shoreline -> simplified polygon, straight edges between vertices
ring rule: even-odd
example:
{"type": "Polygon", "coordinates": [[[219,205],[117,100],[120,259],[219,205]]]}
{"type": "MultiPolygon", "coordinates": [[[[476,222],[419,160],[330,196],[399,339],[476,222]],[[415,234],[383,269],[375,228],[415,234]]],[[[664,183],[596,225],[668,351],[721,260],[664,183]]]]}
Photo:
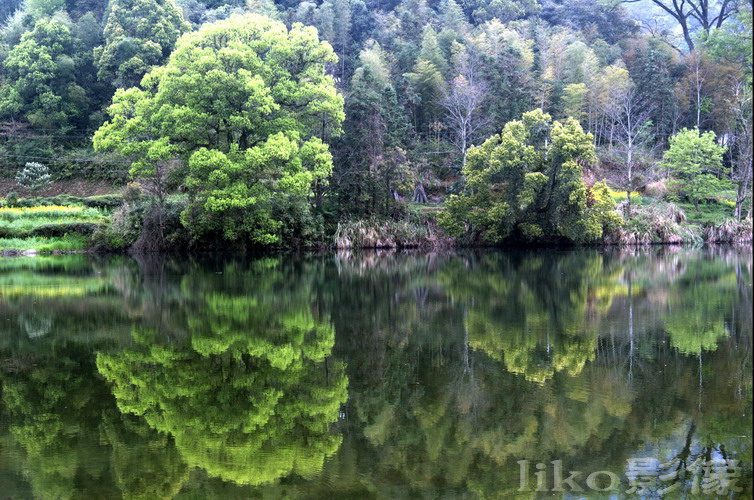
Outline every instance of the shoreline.
{"type": "Polygon", "coordinates": [[[525,245],[521,244],[499,245],[475,245],[461,244],[437,245],[368,246],[350,247],[327,246],[275,248],[258,248],[241,251],[218,251],[206,249],[198,249],[174,251],[137,252],[133,251],[114,251],[87,249],[79,250],[61,250],[47,251],[8,249],[0,249],[0,258],[73,255],[86,254],[100,256],[130,255],[134,256],[155,255],[178,256],[203,255],[259,255],[301,253],[341,253],[350,252],[393,251],[398,252],[409,251],[432,252],[440,250],[451,251],[476,250],[488,250],[492,251],[507,250],[523,251],[592,249],[601,250],[627,249],[678,248],[727,247],[752,248],[752,241],[741,241],[727,242],[705,241],[701,243],[668,241],[661,242],[629,244],[621,243],[600,243],[576,245],[550,244],[525,245]]]}

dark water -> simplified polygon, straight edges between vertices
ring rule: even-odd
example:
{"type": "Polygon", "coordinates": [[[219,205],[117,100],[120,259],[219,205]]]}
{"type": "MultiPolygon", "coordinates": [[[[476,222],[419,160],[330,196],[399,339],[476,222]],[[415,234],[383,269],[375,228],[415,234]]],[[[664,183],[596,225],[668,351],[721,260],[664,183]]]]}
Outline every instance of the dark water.
{"type": "Polygon", "coordinates": [[[671,486],[668,499],[741,489],[738,498],[752,497],[752,268],[750,248],[637,252],[558,251],[289,256],[231,260],[70,256],[0,259],[0,498],[88,499],[99,498],[527,498],[536,496],[660,498],[658,491],[671,486]],[[582,473],[560,491],[536,492],[540,472],[540,489],[552,490],[556,466],[582,473]]]}

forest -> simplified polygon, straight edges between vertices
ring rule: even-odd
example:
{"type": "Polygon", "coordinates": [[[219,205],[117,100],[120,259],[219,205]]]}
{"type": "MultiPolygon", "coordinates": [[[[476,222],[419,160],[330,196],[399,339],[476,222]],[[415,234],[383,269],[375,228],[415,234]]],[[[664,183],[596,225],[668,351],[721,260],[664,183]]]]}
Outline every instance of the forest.
{"type": "Polygon", "coordinates": [[[730,0],[322,0],[4,0],[0,8],[0,242],[1,252],[218,250],[262,248],[616,244],[635,245],[714,242],[751,243],[752,228],[752,1],[730,0]]]}

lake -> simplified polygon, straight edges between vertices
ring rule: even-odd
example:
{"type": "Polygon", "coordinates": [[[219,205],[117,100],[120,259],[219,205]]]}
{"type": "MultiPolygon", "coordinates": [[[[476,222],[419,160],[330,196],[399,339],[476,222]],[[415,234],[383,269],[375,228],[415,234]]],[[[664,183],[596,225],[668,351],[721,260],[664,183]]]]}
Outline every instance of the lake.
{"type": "Polygon", "coordinates": [[[667,248],[644,250],[465,251],[429,253],[373,252],[232,258],[78,255],[0,259],[0,474],[0,498],[88,499],[229,498],[607,498],[711,498],[704,493],[752,497],[752,248],[667,248]]]}

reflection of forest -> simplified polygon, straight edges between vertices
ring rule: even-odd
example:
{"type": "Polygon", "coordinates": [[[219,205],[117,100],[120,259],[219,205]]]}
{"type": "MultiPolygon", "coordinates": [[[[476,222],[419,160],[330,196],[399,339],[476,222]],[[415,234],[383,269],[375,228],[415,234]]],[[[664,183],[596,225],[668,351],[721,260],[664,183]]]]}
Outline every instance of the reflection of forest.
{"type": "MultiPolygon", "coordinates": [[[[563,460],[570,469],[622,471],[628,458],[645,449],[686,460],[722,453],[751,465],[751,332],[751,254],[727,250],[624,253],[574,252],[347,255],[223,262],[211,260],[59,258],[4,261],[0,281],[0,310],[8,327],[2,339],[2,439],[0,475],[11,497],[68,498],[123,496],[127,498],[317,496],[334,492],[347,496],[402,497],[409,493],[429,497],[475,493],[481,497],[512,497],[519,485],[517,460],[563,460]]],[[[741,484],[751,486],[750,465],[741,484]]]]}

